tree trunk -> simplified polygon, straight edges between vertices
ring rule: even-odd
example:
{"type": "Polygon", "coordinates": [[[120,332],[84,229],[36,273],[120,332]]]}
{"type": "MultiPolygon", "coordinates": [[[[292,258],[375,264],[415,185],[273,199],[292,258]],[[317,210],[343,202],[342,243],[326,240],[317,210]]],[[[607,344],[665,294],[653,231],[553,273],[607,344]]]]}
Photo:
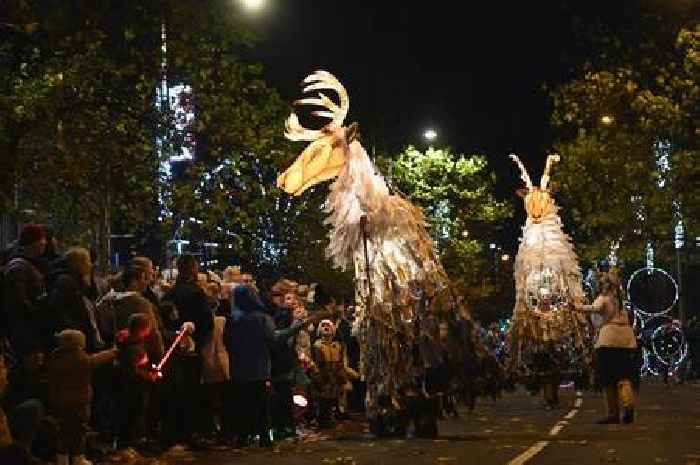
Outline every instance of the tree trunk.
{"type": "Polygon", "coordinates": [[[105,174],[105,184],[102,199],[100,222],[98,229],[98,241],[97,258],[100,271],[106,275],[110,270],[111,240],[111,174],[108,167],[105,174]]]}

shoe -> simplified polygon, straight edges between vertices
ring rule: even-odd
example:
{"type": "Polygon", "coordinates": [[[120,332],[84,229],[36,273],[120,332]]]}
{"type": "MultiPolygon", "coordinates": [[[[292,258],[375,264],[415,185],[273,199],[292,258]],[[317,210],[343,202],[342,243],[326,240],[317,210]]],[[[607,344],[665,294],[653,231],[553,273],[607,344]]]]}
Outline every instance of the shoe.
{"type": "Polygon", "coordinates": [[[72,457],[71,465],[93,465],[91,461],[87,460],[84,455],[77,455],[72,457]]]}
{"type": "Polygon", "coordinates": [[[632,407],[624,410],[622,421],[625,424],[629,424],[633,422],[634,420],[634,408],[632,407]]]}
{"type": "Polygon", "coordinates": [[[597,421],[597,424],[605,425],[606,424],[619,424],[620,422],[619,417],[617,416],[610,416],[597,421]]]}
{"type": "Polygon", "coordinates": [[[56,454],[56,465],[69,465],[69,456],[66,454],[56,454]]]}

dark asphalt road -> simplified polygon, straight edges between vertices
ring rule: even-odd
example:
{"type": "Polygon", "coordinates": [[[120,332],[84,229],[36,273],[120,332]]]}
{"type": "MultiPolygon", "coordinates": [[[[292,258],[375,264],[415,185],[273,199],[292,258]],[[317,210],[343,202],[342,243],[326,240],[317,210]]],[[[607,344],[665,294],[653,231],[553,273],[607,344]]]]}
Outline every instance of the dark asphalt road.
{"type": "Polygon", "coordinates": [[[299,465],[304,464],[353,465],[420,465],[425,464],[532,465],[658,464],[700,465],[700,384],[668,387],[657,383],[648,382],[643,385],[637,408],[638,418],[634,424],[626,426],[598,426],[594,421],[603,416],[601,395],[584,392],[580,408],[572,415],[576,400],[573,390],[563,390],[561,409],[550,411],[543,410],[539,399],[522,392],[510,394],[496,402],[481,401],[471,416],[464,412],[462,417],[441,422],[441,437],[436,440],[379,440],[361,432],[339,432],[335,439],[311,443],[282,443],[274,452],[255,449],[241,451],[209,452],[177,460],[161,458],[169,464],[238,465],[299,465]]]}

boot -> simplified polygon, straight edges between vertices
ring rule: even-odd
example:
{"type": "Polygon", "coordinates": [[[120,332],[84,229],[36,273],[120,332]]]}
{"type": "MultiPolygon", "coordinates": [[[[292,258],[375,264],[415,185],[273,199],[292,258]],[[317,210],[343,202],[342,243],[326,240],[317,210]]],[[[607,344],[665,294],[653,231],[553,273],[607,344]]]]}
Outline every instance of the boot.
{"type": "Polygon", "coordinates": [[[87,460],[85,456],[83,455],[77,455],[72,457],[71,465],[93,465],[91,461],[87,460]]]}
{"type": "Polygon", "coordinates": [[[623,423],[628,424],[634,422],[634,394],[631,382],[628,380],[620,380],[617,386],[619,399],[623,409],[623,423]]]}
{"type": "Polygon", "coordinates": [[[617,386],[613,384],[605,388],[604,395],[606,403],[606,408],[607,416],[596,423],[600,424],[615,424],[619,423],[619,410],[618,391],[617,386]]]}
{"type": "Polygon", "coordinates": [[[62,454],[58,453],[57,455],[56,453],[56,465],[69,465],[69,456],[66,454],[62,454]]]}

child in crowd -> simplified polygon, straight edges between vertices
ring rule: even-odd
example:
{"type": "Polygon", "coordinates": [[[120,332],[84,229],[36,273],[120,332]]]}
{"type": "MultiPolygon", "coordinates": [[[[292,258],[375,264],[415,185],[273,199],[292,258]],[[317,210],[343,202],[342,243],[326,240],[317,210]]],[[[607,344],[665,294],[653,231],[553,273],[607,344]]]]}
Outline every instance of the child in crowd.
{"type": "Polygon", "coordinates": [[[318,372],[315,379],[319,390],[319,425],[323,428],[333,427],[338,412],[339,402],[349,378],[357,378],[358,374],[348,367],[345,348],[341,342],[334,340],[336,329],[333,321],[325,319],[318,326],[319,339],[314,343],[313,348],[314,361],[318,367],[318,372]]]}
{"type": "Polygon", "coordinates": [[[205,403],[207,407],[207,416],[208,428],[213,436],[230,429],[224,424],[226,416],[220,413],[226,411],[227,400],[225,394],[227,384],[230,380],[230,369],[228,352],[224,343],[224,331],[227,317],[221,316],[215,316],[213,329],[203,346],[201,350],[202,362],[202,382],[204,386],[205,403]]]}
{"type": "Polygon", "coordinates": [[[138,455],[130,447],[136,445],[145,435],[145,418],[147,407],[147,395],[151,383],[157,379],[158,375],[152,367],[152,362],[149,358],[145,343],[152,330],[152,320],[148,315],[141,313],[135,313],[130,316],[128,322],[128,328],[117,333],[117,346],[118,350],[117,363],[117,418],[118,448],[126,458],[134,458],[138,455]]]}
{"type": "Polygon", "coordinates": [[[84,456],[85,438],[88,427],[92,397],[92,373],[95,367],[112,362],[116,356],[116,348],[89,355],[85,352],[86,342],[85,336],[80,330],[66,329],[55,335],[57,347],[51,355],[48,366],[50,386],[50,406],[58,421],[60,430],[57,459],[57,465],[68,465],[70,456],[72,465],[92,465],[84,456]]]}

